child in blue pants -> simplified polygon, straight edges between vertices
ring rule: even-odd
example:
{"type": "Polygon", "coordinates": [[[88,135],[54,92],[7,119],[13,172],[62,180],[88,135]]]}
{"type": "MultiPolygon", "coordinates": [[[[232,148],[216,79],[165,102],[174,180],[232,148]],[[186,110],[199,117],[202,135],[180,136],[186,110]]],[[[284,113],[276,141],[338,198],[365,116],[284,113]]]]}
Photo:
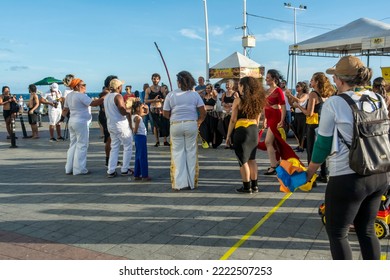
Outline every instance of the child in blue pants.
{"type": "Polygon", "coordinates": [[[148,174],[148,164],[147,141],[147,130],[143,121],[143,116],[148,115],[148,106],[138,101],[133,102],[132,111],[133,111],[132,118],[133,132],[135,144],[135,153],[134,176],[134,180],[150,181],[151,179],[148,174]]]}

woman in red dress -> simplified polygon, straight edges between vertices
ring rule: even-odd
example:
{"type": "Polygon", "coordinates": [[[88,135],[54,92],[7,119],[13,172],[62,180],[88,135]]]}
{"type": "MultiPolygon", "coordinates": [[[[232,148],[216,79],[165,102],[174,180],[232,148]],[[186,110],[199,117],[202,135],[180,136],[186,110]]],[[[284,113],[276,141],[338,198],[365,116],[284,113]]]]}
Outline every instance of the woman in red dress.
{"type": "Polygon", "coordinates": [[[279,86],[281,79],[283,78],[277,70],[271,69],[267,71],[266,82],[269,87],[268,91],[268,95],[266,98],[266,105],[264,109],[264,113],[265,117],[263,126],[268,128],[264,144],[266,144],[258,148],[266,150],[270,161],[270,166],[264,174],[267,175],[276,175],[276,168],[278,165],[280,159],[297,158],[297,156],[290,146],[285,141],[282,137],[278,129],[283,127],[286,114],[286,101],[282,90],[279,86]]]}

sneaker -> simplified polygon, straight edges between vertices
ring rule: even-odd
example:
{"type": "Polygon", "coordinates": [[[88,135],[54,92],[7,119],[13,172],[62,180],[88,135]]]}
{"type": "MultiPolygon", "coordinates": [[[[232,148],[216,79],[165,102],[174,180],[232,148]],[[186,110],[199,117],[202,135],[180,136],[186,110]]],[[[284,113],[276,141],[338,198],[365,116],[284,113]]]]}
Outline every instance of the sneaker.
{"type": "Polygon", "coordinates": [[[160,143],[159,142],[155,142],[157,143],[153,146],[155,147],[159,147],[160,145],[160,143]]]}
{"type": "Polygon", "coordinates": [[[65,141],[65,139],[61,136],[56,139],[58,140],[65,141]]]}
{"type": "Polygon", "coordinates": [[[134,177],[134,180],[136,181],[140,181],[144,178],[140,177],[134,177]]]}
{"type": "Polygon", "coordinates": [[[242,188],[236,189],[236,192],[241,193],[247,193],[252,194],[252,189],[251,188],[247,189],[244,188],[244,187],[240,187],[242,188]]]}
{"type": "Polygon", "coordinates": [[[107,174],[107,178],[113,178],[117,176],[117,172],[115,170],[113,173],[109,174],[107,174]]]}
{"type": "Polygon", "coordinates": [[[202,148],[206,149],[209,148],[209,145],[206,141],[202,141],[202,148]]]}
{"type": "Polygon", "coordinates": [[[255,193],[259,192],[259,190],[258,186],[254,186],[256,187],[251,187],[252,192],[255,193]]]}
{"type": "Polygon", "coordinates": [[[134,171],[131,169],[129,169],[125,172],[121,172],[121,175],[124,176],[130,176],[134,174],[134,171]]]}
{"type": "Polygon", "coordinates": [[[48,141],[53,142],[57,142],[57,139],[55,138],[50,138],[50,140],[48,141]]]}
{"type": "Polygon", "coordinates": [[[164,146],[170,146],[170,143],[168,142],[164,142],[164,146]]]}

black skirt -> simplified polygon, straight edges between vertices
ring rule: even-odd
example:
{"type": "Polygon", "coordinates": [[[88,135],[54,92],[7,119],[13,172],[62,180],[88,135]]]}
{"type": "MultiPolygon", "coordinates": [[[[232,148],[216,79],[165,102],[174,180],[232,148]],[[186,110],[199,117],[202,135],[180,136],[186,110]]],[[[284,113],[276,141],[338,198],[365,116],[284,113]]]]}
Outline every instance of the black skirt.
{"type": "Polygon", "coordinates": [[[233,147],[240,166],[246,163],[250,160],[256,160],[256,155],[258,139],[258,126],[254,124],[247,127],[241,127],[236,128],[233,138],[233,147]]]}

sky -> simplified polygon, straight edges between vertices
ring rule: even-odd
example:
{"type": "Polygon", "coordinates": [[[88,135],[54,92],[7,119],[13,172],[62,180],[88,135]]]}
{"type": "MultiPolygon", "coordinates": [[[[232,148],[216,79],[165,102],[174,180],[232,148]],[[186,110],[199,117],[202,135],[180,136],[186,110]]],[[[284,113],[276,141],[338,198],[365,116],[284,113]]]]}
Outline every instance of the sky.
{"type": "MultiPolygon", "coordinates": [[[[195,78],[206,75],[205,4],[204,0],[118,0],[104,1],[82,0],[53,1],[45,0],[0,0],[1,17],[0,22],[0,86],[9,85],[12,93],[27,93],[28,85],[50,75],[60,80],[70,73],[86,81],[88,92],[99,92],[107,75],[115,74],[126,83],[133,86],[133,90],[142,90],[143,83],[150,83],[152,73],[160,73],[163,83],[170,85],[164,65],[154,42],[156,42],[165,60],[173,86],[176,89],[176,74],[182,70],[190,71],[195,78]]],[[[266,69],[277,69],[286,77],[289,59],[288,48],[294,41],[294,21],[293,10],[284,7],[284,3],[289,3],[293,6],[306,5],[308,9],[296,12],[297,42],[331,31],[363,16],[390,24],[390,0],[367,1],[337,0],[320,1],[316,0],[297,1],[259,0],[246,0],[248,33],[256,37],[256,46],[248,50],[248,57],[262,65],[266,69]]],[[[242,53],[243,0],[206,0],[207,7],[209,34],[209,67],[213,66],[236,51],[242,53]]],[[[338,58],[306,57],[298,57],[299,80],[309,80],[314,72],[326,70],[337,62],[338,58]]],[[[374,78],[381,75],[380,67],[390,66],[390,57],[370,57],[370,66],[374,72],[374,78]]]]}

